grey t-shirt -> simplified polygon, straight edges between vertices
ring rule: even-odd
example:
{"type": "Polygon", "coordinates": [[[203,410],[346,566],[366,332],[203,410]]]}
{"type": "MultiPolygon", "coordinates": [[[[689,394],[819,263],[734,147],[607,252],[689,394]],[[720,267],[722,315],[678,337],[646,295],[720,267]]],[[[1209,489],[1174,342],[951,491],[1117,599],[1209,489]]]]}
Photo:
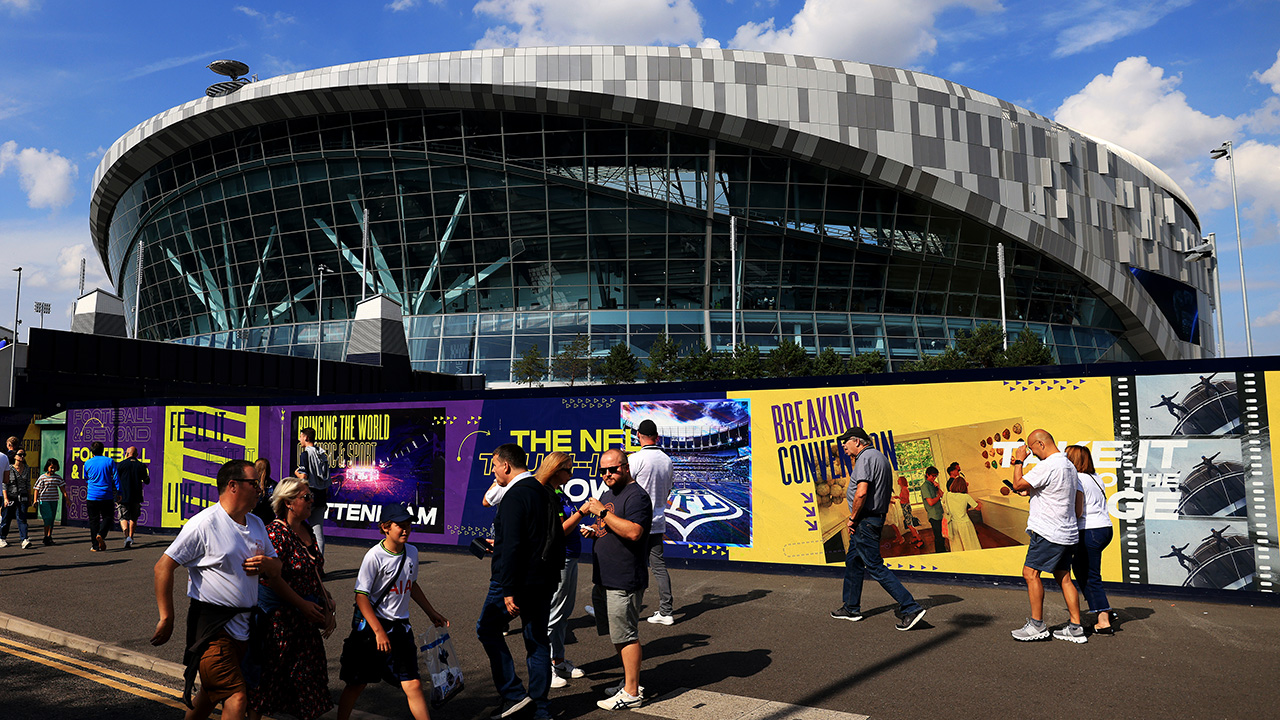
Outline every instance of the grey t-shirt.
{"type": "Polygon", "coordinates": [[[867,494],[859,514],[859,519],[872,515],[885,516],[889,505],[891,490],[891,466],[885,455],[873,447],[869,447],[857,456],[847,491],[847,500],[851,508],[859,482],[868,482],[867,494]]]}

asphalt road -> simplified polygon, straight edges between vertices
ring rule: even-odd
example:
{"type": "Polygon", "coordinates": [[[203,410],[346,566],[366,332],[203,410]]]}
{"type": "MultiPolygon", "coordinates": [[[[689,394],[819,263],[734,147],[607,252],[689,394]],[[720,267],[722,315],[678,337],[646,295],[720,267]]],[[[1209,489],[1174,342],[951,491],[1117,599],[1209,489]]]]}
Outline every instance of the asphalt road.
{"type": "Polygon", "coordinates": [[[0,633],[0,675],[3,679],[3,717],[7,720],[46,720],[50,718],[84,719],[93,718],[129,718],[133,720],[172,720],[180,715],[180,691],[174,679],[151,675],[131,667],[48,643],[8,633],[0,633]]]}
{"type": "MultiPolygon", "coordinates": [[[[1280,673],[1280,608],[1113,595],[1120,632],[1079,645],[1062,642],[1016,643],[1008,634],[1026,618],[1026,593],[1022,588],[906,582],[929,612],[913,632],[896,632],[890,598],[873,582],[866,587],[863,608],[868,617],[858,624],[832,620],[827,613],[839,604],[840,578],[694,570],[674,565],[671,570],[676,596],[675,626],[642,625],[642,681],[651,697],[684,687],[894,720],[937,714],[981,718],[1221,718],[1280,716],[1270,690],[1280,673]]],[[[151,568],[171,538],[144,535],[140,547],[125,552],[114,535],[108,553],[89,553],[86,541],[21,551],[16,545],[0,550],[0,611],[178,663],[182,653],[178,640],[156,649],[148,645],[156,620],[151,568]]],[[[451,619],[455,644],[464,669],[468,689],[433,716],[440,718],[484,718],[497,702],[485,657],[472,629],[487,586],[489,564],[459,552],[422,547],[420,585],[438,609],[451,619]]],[[[583,565],[568,657],[589,674],[552,694],[554,711],[566,718],[610,716],[593,704],[622,675],[611,644],[598,636],[580,608],[589,596],[590,568],[583,565]]],[[[354,577],[365,546],[330,543],[328,586],[340,603],[340,628],[349,620],[354,577]]],[[[408,716],[400,690],[385,685],[368,690],[357,708],[389,717],[408,716]]],[[[338,661],[344,632],[339,631],[327,643],[332,691],[339,692],[338,661]]],[[[1052,624],[1066,623],[1061,595],[1049,591],[1045,618],[1052,624]]],[[[81,539],[83,529],[58,528],[59,537],[81,539]]],[[[511,639],[518,660],[523,656],[520,641],[511,639]]],[[[424,626],[425,618],[415,609],[413,621],[424,626]]],[[[179,628],[186,603],[179,597],[179,628]]],[[[649,613],[657,597],[648,597],[649,613]]]]}

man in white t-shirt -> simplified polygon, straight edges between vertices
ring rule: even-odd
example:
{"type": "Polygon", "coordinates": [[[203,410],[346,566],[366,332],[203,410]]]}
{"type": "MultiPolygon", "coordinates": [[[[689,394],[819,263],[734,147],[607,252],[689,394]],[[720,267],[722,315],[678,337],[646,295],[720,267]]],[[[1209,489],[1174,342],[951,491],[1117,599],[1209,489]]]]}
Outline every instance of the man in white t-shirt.
{"type": "Polygon", "coordinates": [[[1044,589],[1040,572],[1051,572],[1060,585],[1070,614],[1070,624],[1052,633],[1054,638],[1082,644],[1087,641],[1081,622],[1078,594],[1070,575],[1073,545],[1078,541],[1078,528],[1075,502],[1078,485],[1077,471],[1065,454],[1060,451],[1051,435],[1043,429],[1037,429],[1028,436],[1026,444],[1015,449],[1012,455],[1013,476],[1012,485],[1015,491],[1030,497],[1030,507],[1027,528],[1030,542],[1023,571],[1029,594],[1031,616],[1024,626],[1011,632],[1018,641],[1046,640],[1051,634],[1043,620],[1044,589]],[[1040,461],[1024,475],[1023,462],[1032,452],[1040,461]]]}
{"type": "Polygon", "coordinates": [[[187,617],[186,684],[183,697],[190,707],[185,720],[204,720],[219,702],[223,703],[222,718],[237,720],[245,716],[248,702],[247,688],[240,665],[249,644],[249,612],[257,602],[259,576],[282,597],[296,596],[280,578],[281,563],[260,519],[251,513],[261,492],[253,463],[243,460],[232,460],[222,465],[217,474],[219,501],[190,518],[155,567],[155,593],[160,617],[151,644],[159,647],[168,641],[174,628],[173,578],[177,566],[188,568],[188,595],[192,600],[187,617]],[[202,687],[191,702],[190,693],[197,673],[202,687]]]}
{"type": "Polygon", "coordinates": [[[655,421],[646,418],[636,427],[640,450],[627,457],[633,479],[649,495],[652,505],[652,523],[648,538],[649,550],[649,566],[657,583],[659,592],[659,608],[647,620],[653,624],[672,625],[674,621],[671,583],[664,556],[665,526],[665,512],[673,487],[673,470],[671,458],[658,447],[659,434],[655,421]]]}

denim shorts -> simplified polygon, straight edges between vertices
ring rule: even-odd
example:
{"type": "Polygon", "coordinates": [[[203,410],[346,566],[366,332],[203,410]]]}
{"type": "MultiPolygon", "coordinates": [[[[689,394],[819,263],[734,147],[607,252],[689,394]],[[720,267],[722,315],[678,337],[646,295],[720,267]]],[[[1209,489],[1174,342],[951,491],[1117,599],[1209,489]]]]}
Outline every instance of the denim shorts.
{"type": "Polygon", "coordinates": [[[1026,556],[1025,565],[1041,572],[1053,572],[1070,570],[1073,546],[1054,543],[1044,538],[1034,531],[1027,530],[1031,540],[1026,556]]]}

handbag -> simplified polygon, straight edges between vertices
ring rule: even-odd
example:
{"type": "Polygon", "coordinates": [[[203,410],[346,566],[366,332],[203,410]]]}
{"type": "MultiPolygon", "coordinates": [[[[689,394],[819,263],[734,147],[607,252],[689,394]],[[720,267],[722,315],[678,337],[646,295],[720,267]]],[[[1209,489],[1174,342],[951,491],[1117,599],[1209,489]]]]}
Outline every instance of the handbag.
{"type": "Polygon", "coordinates": [[[447,628],[438,628],[432,623],[418,639],[420,663],[424,661],[432,683],[430,701],[432,708],[439,708],[464,689],[463,674],[447,628]]]}

